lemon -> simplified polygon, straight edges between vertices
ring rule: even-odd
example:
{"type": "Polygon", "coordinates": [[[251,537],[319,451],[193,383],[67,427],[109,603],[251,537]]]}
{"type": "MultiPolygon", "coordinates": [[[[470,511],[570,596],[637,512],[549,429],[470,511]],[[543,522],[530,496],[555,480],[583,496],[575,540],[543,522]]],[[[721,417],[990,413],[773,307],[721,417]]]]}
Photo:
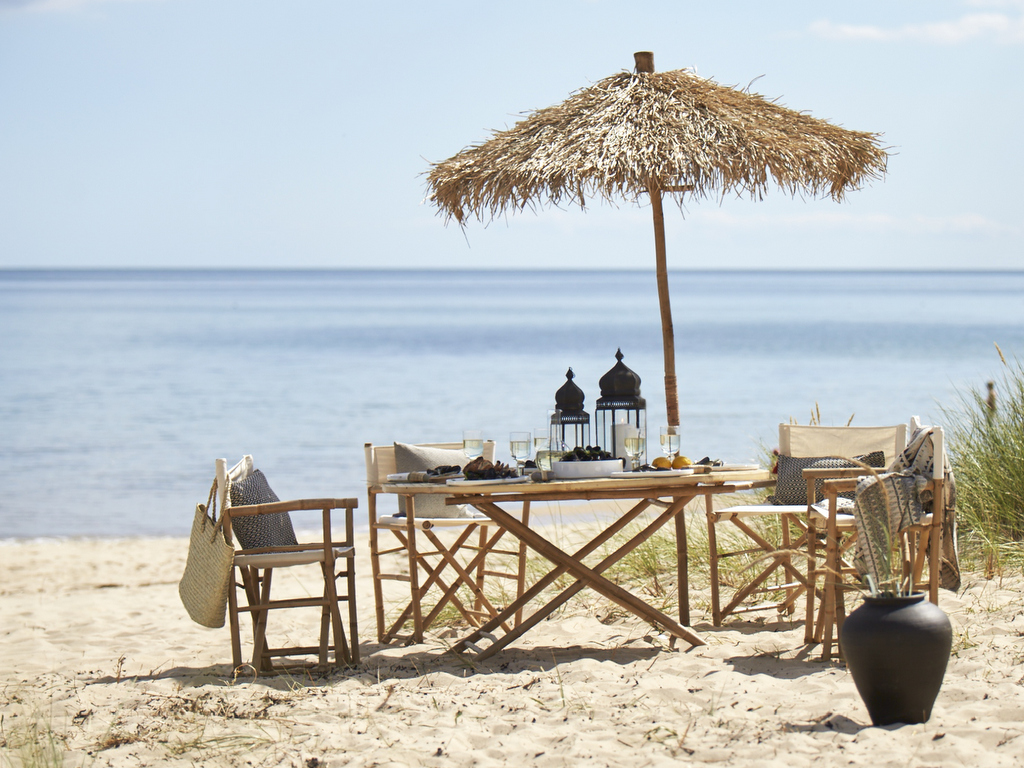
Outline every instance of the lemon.
{"type": "Polygon", "coordinates": [[[669,459],[663,456],[654,458],[652,462],[652,466],[659,468],[668,469],[672,467],[672,464],[669,459]]]}
{"type": "Polygon", "coordinates": [[[674,469],[680,469],[689,467],[693,464],[692,460],[687,457],[682,455],[677,455],[670,466],[674,469]]]}

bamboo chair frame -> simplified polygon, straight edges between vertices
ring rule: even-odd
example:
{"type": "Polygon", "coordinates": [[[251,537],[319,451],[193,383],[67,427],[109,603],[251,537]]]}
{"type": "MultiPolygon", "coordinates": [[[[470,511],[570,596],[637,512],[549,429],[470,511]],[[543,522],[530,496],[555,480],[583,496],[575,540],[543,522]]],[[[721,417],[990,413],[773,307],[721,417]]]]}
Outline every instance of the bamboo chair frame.
{"type": "MultiPolygon", "coordinates": [[[[422,643],[426,632],[437,620],[447,606],[452,605],[470,626],[477,627],[500,613],[500,607],[493,605],[483,590],[488,577],[514,581],[517,598],[524,592],[527,548],[521,541],[515,550],[497,548],[506,531],[485,517],[469,518],[418,518],[415,509],[415,495],[405,496],[406,515],[379,515],[377,502],[389,475],[396,472],[393,445],[376,446],[367,442],[364,446],[367,474],[369,537],[378,641],[382,643],[422,643]],[[388,625],[383,584],[388,581],[409,583],[408,602],[388,625]],[[512,572],[488,568],[488,558],[493,555],[510,558],[516,564],[512,572]],[[388,571],[382,563],[391,556],[403,558],[406,571],[388,571]],[[458,595],[460,588],[467,588],[473,601],[467,605],[458,595]],[[379,538],[384,531],[395,543],[383,546],[379,538]],[[413,627],[408,634],[400,634],[410,621],[413,627]],[[446,529],[454,535],[443,538],[438,532],[446,529]],[[433,603],[429,603],[431,594],[438,595],[433,603]],[[469,553],[468,561],[459,553],[469,553]]],[[[462,449],[462,443],[430,443],[422,446],[446,449],[462,449]]],[[[484,447],[484,458],[493,462],[495,442],[486,441],[484,447]]],[[[523,509],[523,524],[529,523],[529,503],[523,509]]],[[[512,625],[517,627],[523,617],[519,610],[512,625]]]]}
{"type": "MultiPolygon", "coordinates": [[[[788,615],[794,613],[800,596],[805,596],[805,642],[811,643],[813,635],[813,605],[824,594],[814,581],[820,571],[816,561],[816,552],[821,533],[816,527],[812,507],[816,497],[815,482],[822,477],[841,475],[845,470],[812,470],[803,472],[807,491],[805,505],[785,505],[763,504],[739,505],[717,510],[713,508],[713,498],[709,493],[705,498],[709,543],[709,564],[713,626],[720,626],[729,615],[772,610],[788,615]],[[720,576],[720,560],[743,555],[757,555],[764,564],[756,568],[743,585],[735,588],[729,602],[722,608],[722,587],[731,587],[720,576]],[[716,527],[722,523],[730,523],[753,547],[721,552],[716,527]],[[781,527],[781,542],[773,544],[755,531],[749,521],[777,518],[781,527]],[[749,603],[748,598],[782,592],[782,599],[749,603]],[[792,560],[797,554],[806,558],[806,566],[802,571],[792,560]],[[780,583],[768,583],[773,576],[784,578],[780,583]]],[[[900,424],[889,427],[828,427],[779,424],[779,450],[782,455],[795,457],[834,456],[844,458],[873,450],[884,450],[887,462],[904,449],[906,440],[906,425],[900,424]]],[[[752,488],[768,488],[775,485],[775,481],[752,484],[752,488]]]]}
{"type": "Polygon", "coordinates": [[[252,623],[252,668],[260,674],[273,674],[301,669],[326,668],[358,664],[359,658],[355,573],[354,514],[359,502],[354,498],[301,499],[254,505],[232,506],[228,502],[231,473],[222,458],[216,464],[225,539],[233,545],[232,521],[240,517],[305,511],[321,513],[322,536],[320,540],[276,548],[235,549],[232,582],[228,591],[228,603],[233,665],[236,669],[243,666],[240,613],[249,613],[252,623]],[[320,609],[320,628],[318,644],[270,647],[267,638],[269,612],[276,609],[320,609]],[[323,590],[320,595],[301,598],[275,599],[271,591],[274,569],[318,565],[323,579],[323,590]],[[333,513],[339,510],[344,512],[344,536],[335,539],[333,513]],[[347,633],[340,606],[341,602],[347,604],[347,633]],[[295,656],[316,656],[316,661],[294,661],[295,656]],[[285,659],[280,664],[273,659],[285,659]]]}

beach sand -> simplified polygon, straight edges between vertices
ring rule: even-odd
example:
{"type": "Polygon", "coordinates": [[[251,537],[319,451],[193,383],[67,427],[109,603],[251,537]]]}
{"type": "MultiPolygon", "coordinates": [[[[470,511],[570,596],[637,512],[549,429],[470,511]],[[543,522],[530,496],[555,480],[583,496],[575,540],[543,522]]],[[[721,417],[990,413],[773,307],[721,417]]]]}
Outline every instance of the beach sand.
{"type": "Polygon", "coordinates": [[[232,675],[228,629],[204,629],[189,620],[176,593],[188,546],[185,539],[47,541],[0,545],[0,765],[53,765],[46,752],[53,749],[69,766],[337,766],[674,765],[680,762],[751,766],[1007,766],[1024,764],[1024,612],[1021,579],[988,580],[967,572],[961,593],[942,592],[941,603],[953,622],[955,650],[929,723],[873,728],[844,665],[817,661],[817,649],[802,647],[803,625],[770,617],[713,628],[697,608],[693,628],[708,641],[704,648],[668,650],[666,640],[633,618],[608,618],[599,599],[592,596],[536,627],[508,650],[474,667],[446,652],[444,632],[420,646],[382,647],[376,643],[368,550],[363,537],[358,560],[362,665],[327,677],[232,675]]]}

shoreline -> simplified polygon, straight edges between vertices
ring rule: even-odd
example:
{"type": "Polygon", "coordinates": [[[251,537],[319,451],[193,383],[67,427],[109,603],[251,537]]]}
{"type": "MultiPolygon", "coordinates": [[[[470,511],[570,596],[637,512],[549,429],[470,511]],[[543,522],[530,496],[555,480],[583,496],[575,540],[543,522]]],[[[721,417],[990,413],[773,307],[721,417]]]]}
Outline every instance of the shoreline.
{"type": "Polygon", "coordinates": [[[0,676],[0,712],[3,716],[3,759],[19,754],[19,739],[37,727],[64,751],[64,765],[397,765],[447,766],[566,765],[674,765],[681,761],[778,767],[834,765],[894,766],[1017,765],[1024,761],[1024,679],[1020,670],[1024,609],[1020,609],[1021,576],[990,581],[966,572],[961,593],[942,592],[940,602],[954,625],[954,652],[930,722],[920,725],[873,727],[844,666],[817,661],[816,649],[802,647],[803,624],[767,615],[713,629],[703,612],[704,591],[693,592],[694,629],[709,645],[672,651],[647,625],[608,611],[606,603],[588,592],[491,659],[477,666],[445,652],[453,633],[437,632],[423,646],[383,647],[376,644],[368,547],[360,535],[356,562],[362,662],[358,668],[323,677],[233,677],[228,629],[206,629],[190,622],[176,594],[188,544],[184,538],[43,541],[6,548],[0,572],[0,628],[4,662],[0,676]]]}

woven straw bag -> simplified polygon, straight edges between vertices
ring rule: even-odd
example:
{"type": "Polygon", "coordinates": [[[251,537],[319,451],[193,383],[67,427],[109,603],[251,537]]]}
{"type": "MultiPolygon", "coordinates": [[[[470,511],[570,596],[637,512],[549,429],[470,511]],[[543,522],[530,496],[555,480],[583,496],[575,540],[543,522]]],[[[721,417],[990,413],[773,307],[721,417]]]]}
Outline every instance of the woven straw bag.
{"type": "Polygon", "coordinates": [[[223,533],[223,513],[219,521],[216,516],[216,481],[206,505],[197,504],[191,532],[189,548],[184,573],[179,583],[179,595],[190,617],[199,624],[212,628],[224,627],[225,616],[233,562],[233,547],[227,542],[223,533]]]}

